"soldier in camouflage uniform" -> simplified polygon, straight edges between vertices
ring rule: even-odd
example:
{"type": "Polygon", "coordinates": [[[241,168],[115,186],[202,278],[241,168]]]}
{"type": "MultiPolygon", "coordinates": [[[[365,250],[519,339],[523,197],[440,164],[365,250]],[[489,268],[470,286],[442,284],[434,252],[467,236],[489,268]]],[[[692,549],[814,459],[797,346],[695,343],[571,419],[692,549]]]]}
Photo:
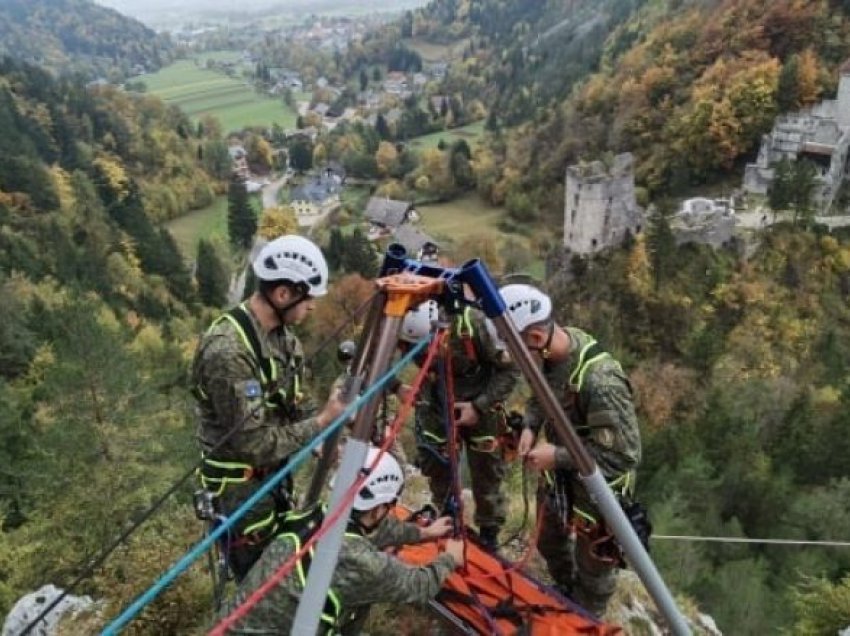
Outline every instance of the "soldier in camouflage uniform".
{"type": "MultiPolygon", "coordinates": [[[[425,603],[436,596],[448,575],[463,562],[463,541],[450,539],[444,551],[430,564],[417,567],[406,565],[382,549],[441,537],[451,531],[451,521],[447,516],[423,528],[388,515],[402,489],[404,477],[398,462],[387,453],[381,458],[364,487],[355,499],[351,518],[341,546],[337,567],[332,577],[328,596],[318,634],[359,634],[373,603],[425,603]]],[[[229,633],[238,635],[289,634],[312,559],[312,549],[291,573],[265,595],[259,603],[229,633]]],[[[235,597],[221,609],[220,618],[229,614],[296,552],[321,521],[321,512],[289,513],[284,525],[284,532],[273,541],[238,589],[235,597]]],[[[366,466],[371,465],[379,450],[373,447],[367,455],[366,466]]]]}
{"type": "MultiPolygon", "coordinates": [[[[475,519],[482,544],[492,549],[497,546],[499,532],[506,519],[506,506],[502,486],[506,473],[506,466],[498,440],[503,431],[505,414],[503,406],[516,384],[519,373],[504,349],[497,346],[493,333],[481,311],[468,307],[454,319],[448,342],[454,387],[456,422],[460,432],[460,441],[465,445],[475,505],[475,519]]],[[[443,388],[433,372],[424,385],[416,412],[417,426],[418,463],[423,473],[428,477],[433,500],[437,506],[443,506],[451,492],[452,476],[446,451],[447,441],[441,394],[443,388]]],[[[400,335],[404,342],[417,342],[430,332],[432,324],[438,317],[438,304],[434,301],[426,301],[405,315],[400,335]]]]}
{"type": "MultiPolygon", "coordinates": [[[[537,353],[542,360],[544,375],[573,426],[615,493],[630,495],[634,486],[634,472],[641,458],[641,441],[630,384],[619,363],[599,346],[591,336],[577,328],[559,326],[553,321],[551,299],[530,285],[507,285],[501,291],[508,309],[529,350],[537,353]]],[[[552,576],[560,587],[587,609],[597,614],[603,613],[616,584],[617,560],[599,551],[595,540],[605,535],[602,517],[585,490],[566,448],[550,443],[558,439],[536,398],[527,405],[519,450],[529,465],[544,472],[539,495],[544,508],[543,526],[538,546],[552,576]],[[549,443],[533,445],[543,425],[549,443]]]]}
{"type": "MultiPolygon", "coordinates": [[[[215,496],[216,513],[228,516],[259,488],[264,478],[284,463],[289,456],[336,418],[345,406],[333,397],[315,417],[307,417],[300,407],[302,403],[300,368],[303,356],[302,347],[290,327],[305,319],[313,307],[314,298],[325,294],[328,274],[324,257],[313,243],[301,236],[283,236],[269,243],[262,249],[252,265],[259,287],[248,300],[217,319],[201,339],[195,355],[192,374],[199,415],[198,437],[204,458],[201,474],[202,485],[215,496]],[[224,436],[229,436],[222,446],[217,447],[224,436]]],[[[290,485],[284,485],[258,503],[233,528],[228,549],[228,560],[236,578],[242,578],[276,532],[279,515],[289,509],[290,485]]]]}

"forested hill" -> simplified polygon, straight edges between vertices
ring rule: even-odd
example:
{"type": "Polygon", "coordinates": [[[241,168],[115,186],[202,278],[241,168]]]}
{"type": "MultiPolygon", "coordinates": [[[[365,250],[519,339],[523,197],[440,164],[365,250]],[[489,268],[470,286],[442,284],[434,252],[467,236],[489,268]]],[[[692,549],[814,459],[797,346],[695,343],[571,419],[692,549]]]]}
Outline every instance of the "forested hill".
{"type": "Polygon", "coordinates": [[[119,81],[131,75],[156,70],[169,61],[173,53],[168,37],[159,35],[139,22],[88,0],[3,0],[0,4],[0,54],[8,54],[58,73],[79,73],[90,81],[100,77],[119,81]]]}
{"type": "MultiPolygon", "coordinates": [[[[66,583],[77,575],[76,564],[90,560],[176,479],[194,459],[185,377],[197,332],[202,329],[196,287],[182,255],[159,221],[189,208],[208,204],[220,183],[208,175],[204,162],[219,151],[229,169],[226,145],[210,125],[201,134],[184,115],[155,98],[129,94],[112,87],[89,87],[66,79],[56,80],[44,70],[8,59],[0,59],[0,527],[0,617],[17,598],[47,582],[66,583]]],[[[149,579],[195,537],[196,525],[187,522],[185,506],[174,502],[125,547],[123,556],[84,584],[87,592],[102,596],[135,594],[137,581],[149,579]]],[[[166,611],[150,633],[187,633],[175,626],[161,627],[170,617],[166,611]]],[[[93,633],[85,628],[69,633],[93,633]]]]}
{"type": "Polygon", "coordinates": [[[506,204],[516,220],[525,223],[541,220],[560,223],[563,207],[564,167],[581,159],[599,158],[604,152],[635,152],[638,183],[652,196],[679,194],[730,177],[738,180],[746,158],[755,155],[760,137],[771,128],[775,115],[834,96],[839,67],[850,54],[850,3],[840,0],[631,0],[548,2],[524,2],[517,0],[436,0],[401,24],[401,32],[429,42],[469,41],[463,59],[453,63],[447,89],[468,98],[481,98],[490,111],[487,129],[499,133],[477,162],[479,191],[494,204],[506,204]]]}
{"type": "Polygon", "coordinates": [[[92,88],[70,80],[56,80],[43,70],[6,58],[0,64],[0,275],[18,272],[35,281],[51,276],[64,286],[101,294],[104,298],[144,314],[163,314],[193,298],[189,275],[167,231],[155,229],[158,222],[212,202],[217,182],[197,157],[227,156],[226,146],[211,127],[201,138],[187,117],[153,97],[131,95],[113,87],[92,88]]]}
{"type": "Polygon", "coordinates": [[[453,42],[464,38],[468,44],[461,70],[450,82],[451,90],[461,91],[468,96],[483,97],[502,125],[514,125],[530,119],[545,105],[568,95],[574,83],[596,69],[608,35],[633,13],[643,0],[536,0],[532,1],[476,0],[435,0],[414,15],[409,15],[405,32],[419,39],[434,42],[453,42]]]}

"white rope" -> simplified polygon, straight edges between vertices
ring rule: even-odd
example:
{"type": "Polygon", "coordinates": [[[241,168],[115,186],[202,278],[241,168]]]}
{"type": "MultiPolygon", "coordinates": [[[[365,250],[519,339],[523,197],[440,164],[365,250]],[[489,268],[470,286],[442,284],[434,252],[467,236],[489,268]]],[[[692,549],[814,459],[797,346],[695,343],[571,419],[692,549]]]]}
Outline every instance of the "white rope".
{"type": "Polygon", "coordinates": [[[702,542],[735,543],[769,544],[778,545],[796,545],[815,546],[838,547],[850,547],[850,542],[844,541],[817,541],[774,539],[760,539],[736,537],[716,537],[700,536],[678,535],[651,535],[651,539],[702,542]]]}

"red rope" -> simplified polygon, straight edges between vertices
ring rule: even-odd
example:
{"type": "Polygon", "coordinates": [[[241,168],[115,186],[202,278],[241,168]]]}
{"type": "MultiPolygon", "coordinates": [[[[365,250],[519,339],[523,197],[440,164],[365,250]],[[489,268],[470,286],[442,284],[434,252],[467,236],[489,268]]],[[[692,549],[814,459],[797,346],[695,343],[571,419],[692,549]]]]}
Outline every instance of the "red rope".
{"type": "Polygon", "coordinates": [[[464,558],[466,555],[466,527],[464,517],[464,509],[461,484],[461,474],[459,464],[459,454],[457,434],[458,427],[454,413],[455,399],[451,350],[449,348],[450,339],[447,337],[442,351],[445,387],[445,399],[448,416],[448,432],[447,430],[449,458],[453,480],[452,487],[454,493],[457,518],[460,530],[460,536],[464,541],[464,558]]]}
{"type": "Polygon", "coordinates": [[[368,477],[368,473],[372,471],[389,448],[400,431],[401,425],[408,417],[438,348],[442,343],[445,334],[438,334],[428,348],[425,360],[412,385],[412,389],[403,402],[392,423],[378,455],[369,467],[367,473],[360,476],[345,493],[339,507],[326,517],[318,530],[286,561],[243,602],[209,632],[207,636],[224,636],[228,630],[241,620],[276,586],[292,571],[298,562],[322,536],[324,536],[352,502],[368,477]]]}

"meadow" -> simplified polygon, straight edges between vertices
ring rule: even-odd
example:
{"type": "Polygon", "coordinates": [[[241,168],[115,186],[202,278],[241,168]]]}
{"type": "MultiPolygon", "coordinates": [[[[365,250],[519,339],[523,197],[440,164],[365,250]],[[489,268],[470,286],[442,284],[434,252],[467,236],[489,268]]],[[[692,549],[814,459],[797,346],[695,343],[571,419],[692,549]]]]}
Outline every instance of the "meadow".
{"type": "MultiPolygon", "coordinates": [[[[204,115],[210,115],[220,120],[224,132],[234,132],[248,126],[260,126],[269,127],[274,122],[285,128],[294,128],[297,114],[280,99],[258,94],[250,83],[198,65],[195,60],[180,60],[157,72],[139,77],[145,84],[149,93],[156,95],[168,103],[179,107],[195,121],[204,115]]],[[[239,55],[229,51],[202,53],[197,60],[202,65],[208,59],[233,61],[239,55]]]]}
{"type": "Polygon", "coordinates": [[[461,127],[445,130],[414,138],[409,141],[409,145],[414,149],[419,151],[431,148],[436,148],[441,140],[450,145],[458,140],[463,139],[472,147],[475,143],[484,133],[484,121],[480,121],[461,127]]]}
{"type": "Polygon", "coordinates": [[[528,264],[522,267],[523,271],[539,279],[544,277],[544,262],[540,259],[531,257],[532,247],[529,237],[517,233],[505,231],[505,227],[510,221],[505,209],[491,206],[483,201],[474,191],[456,199],[443,203],[416,206],[420,216],[419,226],[439,242],[443,251],[451,253],[451,248],[466,239],[485,238],[494,242],[505,257],[507,243],[512,243],[518,247],[524,248],[528,256],[528,264]]]}

